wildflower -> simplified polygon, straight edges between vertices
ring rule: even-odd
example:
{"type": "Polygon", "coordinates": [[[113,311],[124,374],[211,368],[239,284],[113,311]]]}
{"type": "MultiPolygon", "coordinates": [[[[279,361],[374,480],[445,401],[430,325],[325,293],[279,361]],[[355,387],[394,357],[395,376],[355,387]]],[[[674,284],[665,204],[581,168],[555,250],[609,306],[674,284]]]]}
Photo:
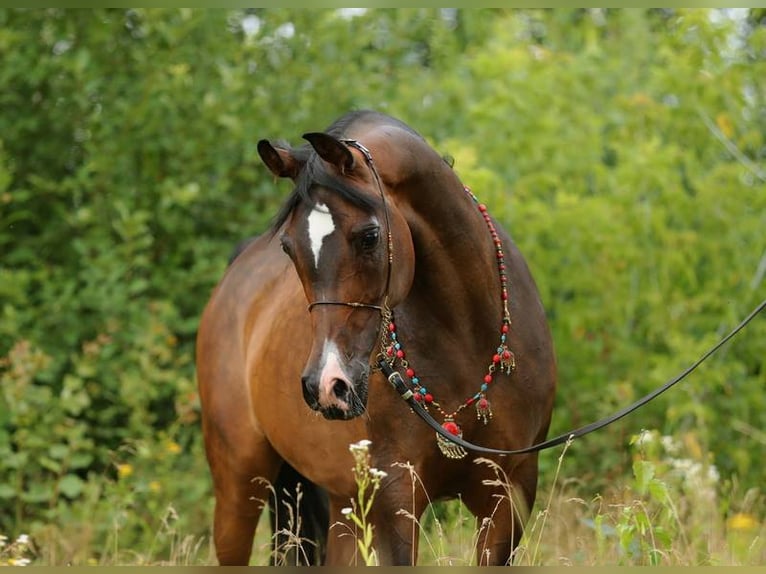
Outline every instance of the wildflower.
{"type": "Polygon", "coordinates": [[[387,476],[387,472],[380,470],[376,468],[370,468],[369,472],[373,479],[381,480],[387,476]]]}
{"type": "Polygon", "coordinates": [[[166,445],[166,450],[171,454],[178,454],[180,453],[182,449],[180,445],[174,441],[168,441],[166,445]]]}
{"type": "Polygon", "coordinates": [[[8,565],[13,566],[26,566],[30,564],[30,560],[27,558],[12,558],[8,560],[8,565]]]}
{"type": "Polygon", "coordinates": [[[680,450],[680,446],[678,442],[672,436],[664,435],[660,439],[662,445],[666,453],[672,456],[679,454],[680,450]]]}
{"type": "Polygon", "coordinates": [[[155,481],[151,481],[148,485],[149,490],[154,493],[157,493],[161,491],[161,484],[159,481],[153,480],[155,481]]]}
{"type": "Polygon", "coordinates": [[[125,478],[129,476],[133,473],[133,465],[126,463],[122,464],[118,464],[117,467],[118,476],[121,478],[125,478]]]}
{"type": "Polygon", "coordinates": [[[350,515],[353,511],[354,510],[350,507],[345,507],[340,510],[342,515],[346,516],[350,515]]]}
{"type": "Polygon", "coordinates": [[[16,544],[23,545],[28,545],[29,543],[29,536],[26,534],[22,534],[18,536],[16,540],[16,544]]]}
{"type": "Polygon", "coordinates": [[[727,520],[727,525],[730,529],[743,531],[752,530],[758,526],[758,522],[752,515],[744,513],[736,513],[727,520]]]}
{"type": "Polygon", "coordinates": [[[362,439],[356,443],[352,443],[349,447],[349,449],[352,453],[357,452],[366,452],[369,450],[369,446],[372,444],[370,440],[366,439],[362,439]]]}
{"type": "Polygon", "coordinates": [[[640,446],[649,445],[654,443],[656,438],[656,433],[653,431],[642,429],[638,435],[634,437],[634,444],[640,446]]]}

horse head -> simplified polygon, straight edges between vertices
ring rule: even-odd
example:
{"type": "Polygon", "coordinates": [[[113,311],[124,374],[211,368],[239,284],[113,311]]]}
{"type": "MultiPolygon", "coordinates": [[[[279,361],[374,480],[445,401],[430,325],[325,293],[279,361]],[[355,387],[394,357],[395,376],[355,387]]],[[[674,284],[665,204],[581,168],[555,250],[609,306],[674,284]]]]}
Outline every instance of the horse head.
{"type": "Polygon", "coordinates": [[[353,140],[342,140],[325,133],[304,134],[310,145],[296,149],[261,140],[258,145],[259,155],[273,174],[294,180],[295,188],[277,222],[282,249],[289,256],[302,284],[310,312],[313,336],[311,350],[301,378],[304,399],[309,406],[329,419],[350,419],[365,413],[367,401],[370,367],[380,350],[381,330],[388,327],[388,311],[405,298],[412,284],[414,273],[414,250],[409,228],[373,163],[371,154],[364,146],[353,140]]]}

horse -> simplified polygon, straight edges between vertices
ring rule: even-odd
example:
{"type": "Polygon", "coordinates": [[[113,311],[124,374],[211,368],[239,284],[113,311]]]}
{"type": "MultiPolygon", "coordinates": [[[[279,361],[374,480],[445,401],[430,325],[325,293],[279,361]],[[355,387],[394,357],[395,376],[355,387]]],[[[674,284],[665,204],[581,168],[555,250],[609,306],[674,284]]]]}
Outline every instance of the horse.
{"type": "Polygon", "coordinates": [[[402,375],[414,397],[452,434],[494,449],[517,449],[545,440],[549,428],[557,382],[552,337],[534,279],[516,244],[446,161],[420,134],[402,121],[376,111],[364,110],[346,113],[323,131],[304,134],[305,144],[295,148],[281,140],[259,140],[256,150],[273,176],[292,180],[294,188],[266,232],[243,244],[211,295],[199,322],[196,357],[203,437],[215,495],[213,534],[217,560],[221,565],[246,565],[250,561],[257,522],[268,499],[274,511],[284,504],[283,476],[315,496],[292,517],[304,526],[298,537],[310,538],[299,560],[349,566],[359,560],[356,539],[348,534],[347,508],[357,494],[351,445],[364,444],[380,482],[369,512],[376,558],[381,565],[415,565],[418,551],[418,520],[432,501],[459,498],[481,525],[475,544],[478,565],[509,564],[535,500],[538,477],[538,454],[477,457],[436,434],[412,413],[376,366],[381,359],[402,375]]]}

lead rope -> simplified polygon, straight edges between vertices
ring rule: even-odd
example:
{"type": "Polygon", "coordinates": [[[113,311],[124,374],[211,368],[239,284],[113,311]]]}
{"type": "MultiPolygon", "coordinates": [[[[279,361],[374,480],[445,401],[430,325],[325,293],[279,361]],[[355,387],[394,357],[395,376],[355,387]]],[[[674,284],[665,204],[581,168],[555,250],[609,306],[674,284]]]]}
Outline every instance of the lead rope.
{"type": "Polygon", "coordinates": [[[450,433],[443,428],[431,416],[414,398],[412,392],[403,381],[401,374],[394,370],[383,360],[379,361],[379,366],[391,385],[416,413],[438,433],[446,439],[466,449],[484,453],[504,456],[531,453],[551,448],[600,429],[622,418],[655,398],[685,378],[738,333],[760,313],[766,306],[766,298],[727,335],[705,353],[696,361],[676,377],[632,404],[608,417],[545,441],[525,448],[513,450],[505,450],[489,448],[476,445],[462,439],[450,433]]]}

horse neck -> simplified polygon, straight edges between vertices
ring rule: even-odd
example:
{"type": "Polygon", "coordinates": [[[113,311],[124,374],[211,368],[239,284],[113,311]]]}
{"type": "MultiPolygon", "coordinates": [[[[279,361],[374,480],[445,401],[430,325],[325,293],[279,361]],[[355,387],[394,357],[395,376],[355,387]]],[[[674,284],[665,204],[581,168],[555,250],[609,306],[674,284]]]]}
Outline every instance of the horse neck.
{"type": "Polygon", "coordinates": [[[418,324],[452,334],[449,338],[465,347],[466,352],[475,347],[485,353],[487,345],[492,345],[502,318],[502,307],[496,254],[489,230],[476,205],[468,196],[454,172],[443,163],[423,172],[422,176],[411,178],[407,189],[400,191],[400,196],[406,197],[405,217],[408,221],[415,248],[415,275],[411,291],[405,303],[408,313],[418,317],[418,324]]]}

